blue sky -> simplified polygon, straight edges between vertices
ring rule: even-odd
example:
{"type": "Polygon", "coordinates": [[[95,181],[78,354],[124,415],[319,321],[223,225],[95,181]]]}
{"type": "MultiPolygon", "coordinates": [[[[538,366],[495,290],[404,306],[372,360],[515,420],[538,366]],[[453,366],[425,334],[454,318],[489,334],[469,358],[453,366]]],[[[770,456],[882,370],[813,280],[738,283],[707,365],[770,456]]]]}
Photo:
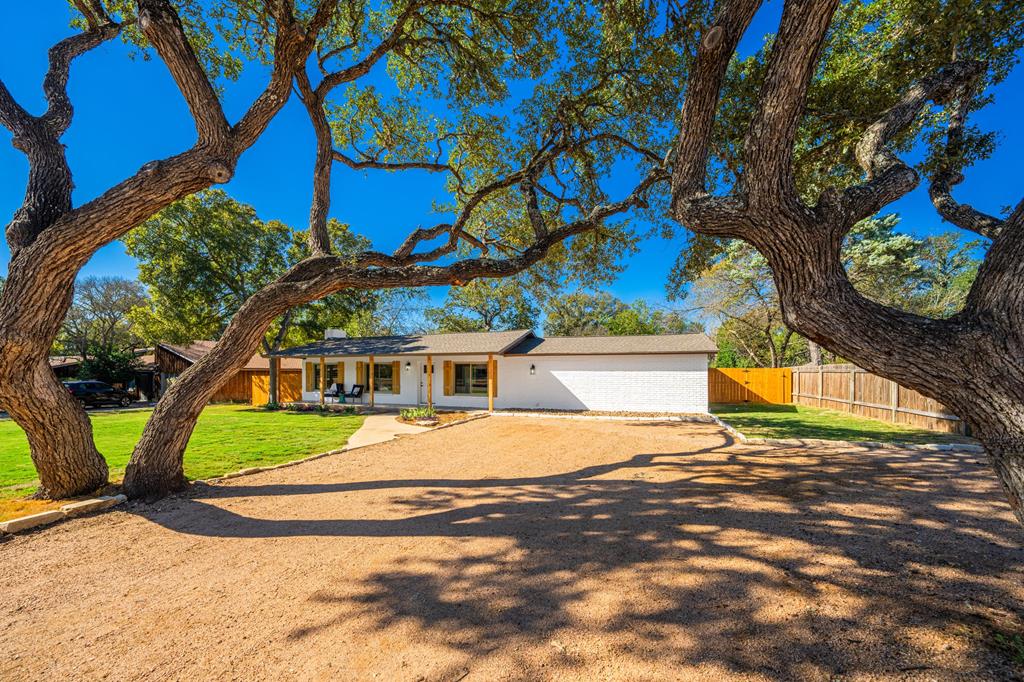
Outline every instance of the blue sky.
{"type": "MultiPolygon", "coordinates": [[[[64,138],[76,184],[74,199],[76,205],[87,201],[149,161],[188,149],[196,137],[187,109],[161,61],[130,58],[124,44],[114,40],[75,61],[69,87],[76,118],[64,138]]],[[[240,160],[234,179],[224,188],[238,200],[254,205],[262,219],[279,219],[299,228],[307,223],[314,138],[300,105],[293,98],[264,135],[240,160]]],[[[332,215],[372,239],[378,248],[392,248],[414,227],[436,222],[429,212],[432,200],[444,198],[441,178],[427,173],[359,173],[337,165],[334,173],[332,215]]],[[[957,196],[993,213],[1019,200],[1021,189],[1019,160],[1024,154],[1024,126],[1012,126],[1024,108],[1024,70],[1020,67],[995,91],[995,103],[974,118],[981,127],[1002,132],[997,154],[969,171],[967,181],[957,189],[957,196]]],[[[18,21],[0,22],[0,76],[21,104],[37,114],[44,106],[40,85],[46,68],[46,49],[70,32],[65,0],[42,0],[18,5],[18,21]]],[[[653,238],[643,242],[639,253],[625,260],[625,271],[609,290],[627,302],[641,296],[657,303],[663,302],[665,280],[681,242],[653,238]]],[[[22,201],[27,165],[22,154],[11,146],[9,132],[0,128],[0,212],[4,225],[22,201]]],[[[902,229],[920,235],[948,230],[933,210],[923,186],[887,209],[902,214],[902,229]]],[[[81,274],[135,276],[135,264],[118,241],[99,251],[81,274]]],[[[239,82],[228,84],[224,102],[230,119],[234,121],[265,84],[264,76],[252,70],[239,82]]],[[[743,53],[755,50],[762,36],[775,28],[781,2],[773,0],[761,11],[740,47],[743,53]]],[[[0,269],[5,272],[9,255],[5,244],[0,247],[0,269]]],[[[443,288],[433,292],[433,297],[443,296],[443,288]]]]}

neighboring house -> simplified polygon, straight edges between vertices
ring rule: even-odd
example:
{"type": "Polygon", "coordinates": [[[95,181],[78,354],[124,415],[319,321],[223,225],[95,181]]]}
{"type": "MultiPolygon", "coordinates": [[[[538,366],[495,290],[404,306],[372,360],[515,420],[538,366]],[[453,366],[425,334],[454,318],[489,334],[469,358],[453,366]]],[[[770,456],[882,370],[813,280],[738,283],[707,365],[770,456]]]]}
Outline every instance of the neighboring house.
{"type": "MultiPolygon", "coordinates": [[[[136,393],[140,400],[155,400],[158,393],[157,369],[152,349],[140,349],[136,351],[138,362],[133,380],[127,386],[120,384],[113,384],[117,388],[122,388],[136,393]]],[[[49,363],[56,376],[63,381],[78,379],[83,357],[75,355],[73,356],[49,356],[49,363]]]]}
{"type": "Polygon", "coordinates": [[[369,400],[377,404],[400,405],[434,404],[438,407],[536,409],[706,413],[708,409],[708,363],[718,348],[705,334],[599,337],[561,337],[541,338],[526,329],[518,331],[351,338],[338,337],[336,330],[329,330],[327,339],[278,352],[276,356],[302,362],[302,400],[320,401],[320,389],[336,383],[347,391],[355,384],[365,385],[369,400]],[[321,384],[321,366],[325,377],[321,384]]]}
{"type": "Polygon", "coordinates": [[[49,356],[49,365],[59,379],[65,380],[77,378],[82,360],[81,356],[74,355],[72,356],[49,356]]]}
{"type": "MultiPolygon", "coordinates": [[[[154,351],[155,363],[159,369],[160,385],[160,396],[168,389],[177,376],[213,349],[216,341],[200,340],[187,344],[158,343],[154,351]]],[[[269,377],[269,359],[255,353],[244,367],[231,376],[212,398],[210,402],[251,402],[253,378],[261,379],[269,377]]],[[[286,380],[288,375],[298,376],[301,370],[301,360],[286,358],[281,361],[280,371],[282,378],[286,380]]]]}

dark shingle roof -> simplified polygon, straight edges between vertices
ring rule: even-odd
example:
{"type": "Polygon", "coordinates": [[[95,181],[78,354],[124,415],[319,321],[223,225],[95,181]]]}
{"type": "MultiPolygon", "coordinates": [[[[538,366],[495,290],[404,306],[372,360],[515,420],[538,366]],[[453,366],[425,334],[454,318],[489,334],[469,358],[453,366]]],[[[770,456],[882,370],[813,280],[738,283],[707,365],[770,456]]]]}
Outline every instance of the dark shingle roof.
{"type": "Polygon", "coordinates": [[[632,336],[556,337],[526,339],[507,351],[505,355],[595,355],[650,354],[711,353],[718,351],[713,340],[703,333],[689,334],[632,336]]]}
{"type": "MultiPolygon", "coordinates": [[[[218,342],[210,340],[196,340],[189,344],[177,344],[163,343],[157,344],[193,364],[212,350],[218,342]]],[[[253,355],[242,369],[244,371],[254,371],[269,370],[269,359],[257,353],[253,355]]],[[[281,370],[296,370],[301,369],[301,361],[286,360],[281,361],[281,370]]]]}
{"type": "Polygon", "coordinates": [[[345,338],[333,338],[283,350],[276,355],[288,357],[395,355],[448,355],[471,354],[535,355],[597,355],[709,353],[718,351],[715,343],[704,334],[690,334],[651,336],[579,337],[561,337],[539,338],[526,329],[503,332],[484,332],[345,338]]]}
{"type": "Polygon", "coordinates": [[[348,338],[332,338],[283,350],[276,355],[295,357],[325,356],[412,355],[500,354],[523,339],[533,335],[528,329],[498,332],[479,332],[348,338]]]}

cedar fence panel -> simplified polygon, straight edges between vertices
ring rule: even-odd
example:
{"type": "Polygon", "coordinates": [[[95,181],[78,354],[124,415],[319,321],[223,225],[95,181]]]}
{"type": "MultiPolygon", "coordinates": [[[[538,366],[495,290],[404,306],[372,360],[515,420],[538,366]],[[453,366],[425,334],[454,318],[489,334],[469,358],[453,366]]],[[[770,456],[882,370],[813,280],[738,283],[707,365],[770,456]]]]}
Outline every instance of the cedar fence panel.
{"type": "Polygon", "coordinates": [[[792,368],[792,403],[848,412],[852,414],[935,431],[963,434],[967,433],[966,425],[941,403],[853,365],[844,364],[816,366],[810,365],[792,368]]]}
{"type": "Polygon", "coordinates": [[[754,403],[781,404],[789,402],[792,390],[792,371],[788,368],[716,368],[708,370],[709,386],[709,403],[754,403]]]}

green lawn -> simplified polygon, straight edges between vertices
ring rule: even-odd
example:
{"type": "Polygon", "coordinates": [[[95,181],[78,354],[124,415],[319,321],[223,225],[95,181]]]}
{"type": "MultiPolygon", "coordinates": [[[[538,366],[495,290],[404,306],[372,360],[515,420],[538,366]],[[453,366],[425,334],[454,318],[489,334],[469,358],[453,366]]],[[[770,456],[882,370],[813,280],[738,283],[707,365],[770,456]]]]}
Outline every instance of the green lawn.
{"type": "Polygon", "coordinates": [[[788,438],[918,443],[972,442],[969,438],[957,435],[924,430],[856,416],[841,412],[799,405],[713,404],[710,410],[716,415],[748,437],[757,438],[788,438]]]}
{"type": "MultiPolygon", "coordinates": [[[[275,464],[341,447],[362,423],[363,416],[279,411],[270,412],[244,405],[214,405],[206,408],[199,419],[185,455],[185,473],[191,479],[201,479],[249,467],[275,464]]],[[[110,466],[111,481],[120,479],[133,448],[152,410],[120,412],[91,412],[96,444],[110,466]]],[[[24,496],[33,492],[36,475],[30,459],[27,441],[21,430],[12,420],[0,420],[0,497],[24,496]]]]}

